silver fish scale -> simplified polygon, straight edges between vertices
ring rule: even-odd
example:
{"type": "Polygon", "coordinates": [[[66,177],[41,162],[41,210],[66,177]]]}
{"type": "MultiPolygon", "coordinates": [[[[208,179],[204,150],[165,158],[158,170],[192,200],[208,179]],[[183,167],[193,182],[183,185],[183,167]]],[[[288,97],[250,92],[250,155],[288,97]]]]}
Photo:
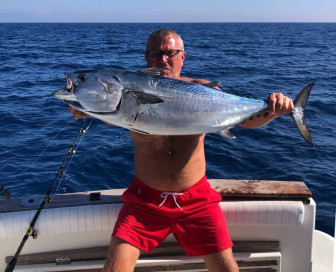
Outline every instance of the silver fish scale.
{"type": "Polygon", "coordinates": [[[158,80],[156,85],[156,89],[161,98],[165,101],[171,100],[172,104],[173,105],[169,105],[174,108],[175,112],[185,112],[187,108],[189,113],[200,112],[219,112],[223,111],[222,105],[225,104],[223,98],[230,98],[234,100],[235,96],[229,96],[222,91],[206,87],[202,85],[190,83],[190,82],[181,81],[173,80],[175,81],[165,80],[158,80]],[[221,109],[214,109],[219,107],[219,104],[221,109]]]}
{"type": "MultiPolygon", "coordinates": [[[[140,113],[137,118],[136,122],[132,123],[132,127],[137,126],[144,131],[152,131],[152,133],[175,134],[184,134],[202,132],[215,132],[232,126],[250,117],[254,112],[258,112],[261,108],[265,106],[265,103],[259,100],[253,100],[228,94],[216,89],[211,88],[198,84],[166,78],[156,77],[148,77],[147,84],[137,84],[137,88],[147,93],[160,97],[163,101],[162,103],[147,105],[139,105],[140,113]]],[[[134,108],[134,104],[133,106],[128,108],[134,108]]]]}
{"type": "MultiPolygon", "coordinates": [[[[149,106],[142,116],[138,118],[139,124],[143,125],[145,129],[155,129],[155,133],[176,134],[181,134],[182,129],[184,134],[202,132],[217,132],[226,128],[231,127],[250,117],[253,112],[257,112],[266,105],[261,101],[257,101],[257,103],[248,103],[245,98],[239,99],[233,96],[228,96],[229,100],[222,98],[227,96],[219,90],[209,91],[209,96],[205,96],[203,92],[191,92],[196,89],[194,86],[189,86],[191,91],[180,94],[176,99],[165,99],[163,103],[149,106]],[[145,124],[151,124],[152,128],[147,127],[145,124]]],[[[169,89],[164,93],[171,92],[176,93],[176,90],[169,89]]],[[[161,93],[163,90],[159,90],[161,93]]]]}

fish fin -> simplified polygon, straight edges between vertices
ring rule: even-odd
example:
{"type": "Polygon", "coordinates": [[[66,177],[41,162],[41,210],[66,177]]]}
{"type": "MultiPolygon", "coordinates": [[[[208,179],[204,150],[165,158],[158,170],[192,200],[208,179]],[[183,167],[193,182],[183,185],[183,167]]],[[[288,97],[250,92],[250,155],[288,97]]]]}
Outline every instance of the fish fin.
{"type": "Polygon", "coordinates": [[[233,139],[236,139],[236,136],[232,134],[229,130],[230,129],[227,129],[223,130],[218,132],[218,133],[223,136],[233,139]]]}
{"type": "Polygon", "coordinates": [[[150,68],[147,68],[142,70],[136,71],[139,73],[143,73],[147,74],[152,75],[160,76],[160,73],[163,69],[159,67],[154,67],[150,68]]]}
{"type": "Polygon", "coordinates": [[[214,88],[218,87],[219,89],[220,82],[208,82],[210,83],[201,84],[207,87],[214,88]]]}
{"type": "Polygon", "coordinates": [[[133,91],[129,91],[129,93],[135,97],[136,97],[136,102],[139,104],[154,104],[161,103],[165,100],[163,100],[157,96],[154,95],[141,92],[133,91]]]}
{"type": "Polygon", "coordinates": [[[294,121],[294,122],[300,133],[306,141],[310,146],[314,146],[313,145],[308,128],[306,124],[304,112],[305,110],[305,106],[310,94],[312,88],[314,84],[313,82],[302,89],[295,99],[294,102],[294,109],[292,113],[290,114],[294,121]]]}

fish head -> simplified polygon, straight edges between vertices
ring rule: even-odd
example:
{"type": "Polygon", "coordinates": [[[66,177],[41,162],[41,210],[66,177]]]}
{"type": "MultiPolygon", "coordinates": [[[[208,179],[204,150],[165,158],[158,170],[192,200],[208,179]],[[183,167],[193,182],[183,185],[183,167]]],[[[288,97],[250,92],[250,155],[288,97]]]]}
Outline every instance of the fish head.
{"type": "Polygon", "coordinates": [[[118,76],[110,72],[78,71],[79,72],[65,73],[67,83],[65,87],[53,93],[56,98],[63,100],[72,107],[79,110],[87,112],[103,113],[116,111],[121,101],[123,86],[118,76]]]}

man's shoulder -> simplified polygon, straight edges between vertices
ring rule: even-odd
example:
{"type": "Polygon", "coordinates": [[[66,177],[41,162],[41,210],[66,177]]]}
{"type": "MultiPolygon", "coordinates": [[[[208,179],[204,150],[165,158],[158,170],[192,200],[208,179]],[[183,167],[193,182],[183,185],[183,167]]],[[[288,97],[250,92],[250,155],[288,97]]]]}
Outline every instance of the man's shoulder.
{"type": "Polygon", "coordinates": [[[210,81],[203,79],[195,79],[187,77],[182,77],[179,79],[186,81],[193,82],[191,83],[204,84],[209,83],[210,81]]]}
{"type": "Polygon", "coordinates": [[[196,79],[185,77],[180,77],[181,80],[189,81],[189,82],[205,85],[209,87],[214,88],[220,90],[221,90],[219,86],[219,84],[220,83],[216,82],[213,83],[209,81],[204,79],[196,79]]]}

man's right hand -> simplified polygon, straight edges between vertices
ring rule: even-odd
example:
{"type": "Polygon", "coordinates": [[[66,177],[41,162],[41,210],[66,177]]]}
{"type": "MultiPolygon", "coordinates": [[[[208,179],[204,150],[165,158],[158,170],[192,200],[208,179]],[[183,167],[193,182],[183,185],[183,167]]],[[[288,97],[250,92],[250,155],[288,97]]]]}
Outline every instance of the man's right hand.
{"type": "Polygon", "coordinates": [[[88,115],[85,113],[75,109],[71,107],[68,108],[69,112],[73,114],[73,118],[76,120],[80,120],[78,119],[82,118],[86,119],[89,115],[88,115]]]}
{"type": "MultiPolygon", "coordinates": [[[[75,109],[71,107],[68,108],[69,112],[73,114],[73,118],[76,120],[79,120],[81,118],[87,119],[85,118],[89,117],[89,115],[85,113],[75,109]]],[[[106,124],[106,125],[110,125],[110,126],[114,124],[112,124],[104,121],[102,122],[106,124]]]]}

